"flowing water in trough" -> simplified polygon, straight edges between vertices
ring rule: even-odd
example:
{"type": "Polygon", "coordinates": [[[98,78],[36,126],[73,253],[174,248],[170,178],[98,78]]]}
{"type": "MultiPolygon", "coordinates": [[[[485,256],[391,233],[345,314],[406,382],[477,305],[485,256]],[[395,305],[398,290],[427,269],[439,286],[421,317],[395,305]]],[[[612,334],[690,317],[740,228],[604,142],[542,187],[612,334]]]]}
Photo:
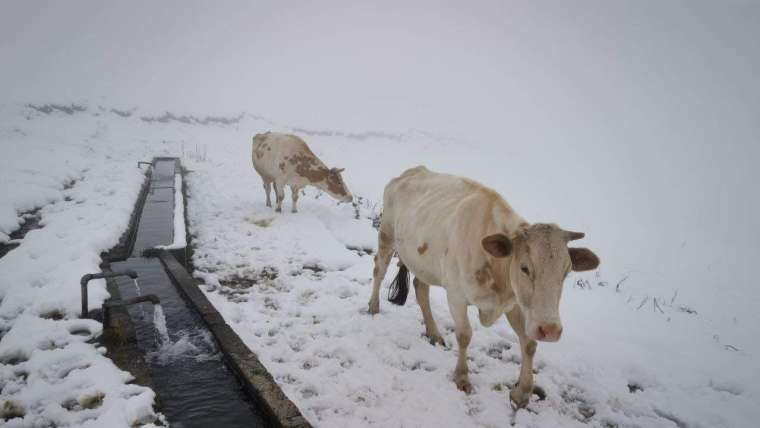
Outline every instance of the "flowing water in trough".
{"type": "Polygon", "coordinates": [[[176,164],[175,160],[156,160],[153,167],[150,186],[139,220],[131,257],[125,261],[110,264],[113,271],[132,269],[139,274],[138,282],[123,277],[116,280],[124,300],[142,294],[155,294],[162,303],[154,307],[152,312],[143,308],[144,304],[130,306],[128,310],[134,322],[138,344],[145,353],[149,366],[154,389],[158,395],[159,408],[173,427],[207,427],[211,426],[238,427],[267,426],[260,413],[244,392],[233,373],[227,368],[212,336],[195,310],[180,294],[159,259],[141,257],[144,250],[171,243],[173,239],[174,179],[176,164]]]}
{"type": "Polygon", "coordinates": [[[169,344],[171,341],[166,323],[166,319],[161,305],[154,305],[153,321],[154,327],[159,335],[160,342],[163,346],[163,344],[169,344]]]}

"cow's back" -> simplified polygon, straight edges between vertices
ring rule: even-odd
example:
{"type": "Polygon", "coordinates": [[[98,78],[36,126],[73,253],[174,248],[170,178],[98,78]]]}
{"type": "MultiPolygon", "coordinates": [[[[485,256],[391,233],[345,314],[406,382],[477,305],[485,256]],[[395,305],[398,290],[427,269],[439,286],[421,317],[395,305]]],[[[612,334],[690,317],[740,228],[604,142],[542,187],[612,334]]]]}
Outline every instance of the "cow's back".
{"type": "Polygon", "coordinates": [[[408,232],[406,228],[420,224],[449,222],[453,220],[455,211],[462,200],[473,193],[473,188],[468,182],[460,177],[433,172],[423,166],[419,166],[405,171],[402,175],[391,180],[384,190],[384,219],[387,214],[393,223],[394,229],[401,233],[408,232]]]}
{"type": "Polygon", "coordinates": [[[387,185],[384,195],[383,223],[394,238],[394,247],[402,260],[412,272],[425,282],[446,286],[446,282],[457,282],[468,276],[471,265],[483,262],[485,255],[480,240],[490,234],[514,229],[523,221],[496,192],[474,181],[462,177],[434,172],[420,166],[406,171],[387,185]]]}
{"type": "Polygon", "coordinates": [[[320,162],[302,139],[293,135],[268,132],[263,134],[258,134],[254,137],[252,145],[252,160],[254,168],[260,175],[268,180],[278,179],[287,182],[292,181],[295,175],[295,165],[297,159],[312,159],[315,164],[320,162]]]}

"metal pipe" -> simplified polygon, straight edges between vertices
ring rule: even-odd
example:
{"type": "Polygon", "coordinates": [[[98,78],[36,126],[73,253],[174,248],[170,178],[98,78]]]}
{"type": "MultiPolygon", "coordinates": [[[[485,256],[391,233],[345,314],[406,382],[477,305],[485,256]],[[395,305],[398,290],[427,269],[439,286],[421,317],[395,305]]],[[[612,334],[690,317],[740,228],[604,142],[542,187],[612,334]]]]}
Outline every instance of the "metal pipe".
{"type": "Polygon", "coordinates": [[[124,270],[126,271],[105,272],[90,274],[86,274],[80,279],[81,293],[81,318],[88,318],[88,295],[87,286],[89,282],[94,279],[112,278],[122,276],[127,276],[133,279],[139,278],[137,274],[134,270],[124,270]]]}
{"type": "Polygon", "coordinates": [[[110,299],[105,302],[103,306],[103,324],[104,328],[108,328],[115,327],[111,325],[112,323],[111,310],[116,307],[128,306],[134,304],[145,302],[149,302],[155,305],[161,304],[159,298],[153,294],[146,294],[122,301],[118,299],[110,299]]]}

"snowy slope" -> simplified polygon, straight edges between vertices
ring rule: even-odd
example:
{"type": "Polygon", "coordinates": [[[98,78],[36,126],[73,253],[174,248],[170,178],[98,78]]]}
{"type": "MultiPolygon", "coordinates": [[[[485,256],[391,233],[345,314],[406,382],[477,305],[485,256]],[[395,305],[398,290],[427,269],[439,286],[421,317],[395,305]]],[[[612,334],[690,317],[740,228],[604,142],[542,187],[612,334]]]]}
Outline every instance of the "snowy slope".
{"type": "MultiPolygon", "coordinates": [[[[133,147],[112,144],[105,123],[90,115],[77,121],[64,114],[48,116],[15,107],[3,111],[0,135],[0,241],[19,226],[21,212],[39,207],[42,228],[30,231],[18,247],[0,260],[0,381],[3,423],[10,427],[59,425],[128,427],[136,423],[149,423],[155,419],[153,408],[154,393],[148,388],[129,384],[132,375],[120,370],[104,356],[105,350],[89,343],[102,333],[100,322],[77,320],[80,310],[79,278],[84,274],[99,271],[100,253],[115,245],[126,227],[143,178],[135,165],[133,147]]],[[[108,296],[103,280],[97,280],[89,285],[90,308],[99,307],[108,296]]]]}
{"type": "MultiPolygon", "coordinates": [[[[241,336],[258,354],[289,395],[316,426],[500,426],[513,421],[522,426],[751,426],[758,417],[757,330],[760,323],[748,262],[757,256],[756,247],[722,256],[731,244],[719,241],[709,254],[687,246],[674,254],[662,250],[652,263],[638,233],[624,241],[613,208],[588,206],[591,196],[551,190],[566,177],[567,170],[546,170],[538,177],[511,155],[509,148],[486,152],[476,145],[417,132],[394,131],[360,135],[324,129],[319,135],[299,130],[327,165],[347,168],[344,177],[354,194],[363,198],[359,208],[338,204],[313,190],[307,190],[298,214],[277,215],[265,206],[262,185],[250,166],[250,135],[269,129],[294,132],[298,124],[281,124],[248,114],[214,122],[208,115],[106,107],[86,103],[84,112],[43,114],[19,105],[3,106],[0,128],[1,169],[0,231],[8,235],[18,226],[21,211],[41,206],[42,229],[30,232],[18,248],[0,260],[2,401],[23,407],[27,419],[12,419],[13,424],[86,421],[94,426],[123,426],[153,417],[151,390],[127,384],[129,376],[117,369],[85,340],[100,333],[98,324],[77,322],[78,280],[81,274],[97,270],[99,252],[113,246],[126,225],[142,176],[135,163],[159,155],[179,156],[187,169],[188,211],[198,277],[205,281],[204,291],[241,336]],[[517,380],[519,357],[517,340],[505,321],[487,330],[473,321],[474,335],[470,350],[474,394],[465,397],[449,380],[455,363],[453,325],[441,290],[432,291],[433,310],[449,347],[431,347],[424,339],[421,315],[412,295],[404,308],[384,304],[374,319],[365,313],[373,260],[362,250],[376,247],[372,220],[381,210],[379,203],[385,182],[406,168],[422,163],[433,169],[471,176],[499,190],[530,221],[550,221],[588,233],[585,242],[603,258],[600,272],[568,277],[561,307],[565,332],[559,344],[539,344],[536,382],[547,390],[548,398],[514,414],[507,403],[508,387],[517,380]],[[99,408],[80,410],[70,399],[85,401],[99,392],[106,394],[99,408]],[[56,360],[61,370],[50,374],[48,361],[56,360]],[[49,386],[65,382],[67,395],[49,386]]],[[[107,297],[102,282],[91,284],[91,308],[107,297]]],[[[662,236],[653,244],[660,248],[681,247],[674,237],[662,236]]]]}
{"type": "MultiPolygon", "coordinates": [[[[735,348],[725,343],[725,336],[748,337],[747,326],[726,327],[715,321],[726,308],[698,307],[696,315],[679,306],[678,297],[655,300],[636,290],[638,278],[629,278],[616,287],[619,280],[595,273],[568,277],[561,309],[566,332],[559,344],[539,344],[537,383],[547,389],[549,398],[515,414],[507,404],[507,389],[518,378],[519,344],[505,321],[488,330],[476,325],[470,355],[476,392],[468,397],[458,391],[450,380],[455,360],[453,326],[443,293],[433,291],[433,311],[446,330],[447,349],[431,347],[423,337],[422,317],[411,295],[405,308],[384,304],[380,315],[373,318],[366,314],[373,260],[346,247],[361,248],[376,237],[370,221],[377,209],[364,209],[358,222],[353,209],[310,191],[296,214],[277,215],[264,205],[263,189],[242,153],[243,143],[217,140],[220,148],[188,176],[190,223],[196,249],[194,260],[199,275],[207,284],[207,294],[249,346],[258,353],[287,392],[316,426],[503,426],[506,420],[529,426],[751,426],[758,413],[754,404],[758,397],[756,362],[757,345],[748,340],[735,348]]],[[[462,171],[464,165],[479,165],[472,175],[498,177],[504,172],[475,161],[483,155],[458,145],[432,147],[429,143],[348,140],[339,138],[311,138],[312,145],[330,166],[347,167],[346,180],[353,193],[368,198],[367,207],[373,207],[386,180],[420,159],[433,168],[462,171]]],[[[600,253],[604,264],[619,265],[612,254],[600,253]]],[[[594,236],[593,220],[585,231],[594,236]]]]}
{"type": "MultiPolygon", "coordinates": [[[[759,417],[760,295],[755,264],[760,256],[760,120],[759,1],[599,2],[528,2],[488,0],[476,4],[436,1],[364,3],[343,0],[297,4],[272,1],[186,2],[141,0],[125,3],[77,0],[65,2],[0,2],[0,109],[0,243],[6,242],[33,209],[43,228],[29,232],[19,247],[0,260],[0,422],[9,424],[123,426],[155,420],[151,390],[135,386],[90,343],[101,327],[77,321],[78,277],[97,269],[99,252],[114,245],[125,226],[142,177],[134,162],[158,155],[179,156],[188,170],[189,214],[198,271],[209,297],[272,370],[309,419],[319,426],[525,425],[530,426],[755,426],[759,417]],[[602,257],[599,271],[569,278],[561,308],[565,329],[561,343],[539,345],[537,381],[547,389],[549,398],[515,414],[508,408],[505,387],[517,377],[516,339],[503,321],[487,331],[476,324],[471,353],[475,394],[465,398],[449,382],[456,350],[429,347],[421,338],[421,318],[412,296],[404,308],[385,306],[373,320],[364,313],[375,237],[369,221],[379,213],[383,185],[403,169],[417,165],[474,178],[498,190],[526,219],[586,232],[584,243],[602,257]],[[344,176],[353,193],[363,197],[359,213],[308,190],[298,215],[275,216],[263,206],[262,187],[249,165],[250,135],[267,130],[293,132],[303,136],[328,165],[347,168],[344,176]]],[[[451,346],[451,323],[442,293],[433,291],[433,308],[451,346]]],[[[92,308],[108,297],[102,280],[91,284],[92,308]]]]}

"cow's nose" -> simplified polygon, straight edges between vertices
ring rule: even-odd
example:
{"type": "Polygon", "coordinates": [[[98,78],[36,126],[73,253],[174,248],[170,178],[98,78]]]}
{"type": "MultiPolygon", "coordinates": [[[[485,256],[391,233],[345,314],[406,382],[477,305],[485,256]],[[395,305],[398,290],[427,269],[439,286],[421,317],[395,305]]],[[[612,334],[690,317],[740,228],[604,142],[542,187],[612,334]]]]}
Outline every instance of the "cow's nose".
{"type": "Polygon", "coordinates": [[[558,341],[562,333],[562,326],[558,323],[550,323],[548,324],[539,325],[538,329],[537,340],[551,342],[558,341]]]}

